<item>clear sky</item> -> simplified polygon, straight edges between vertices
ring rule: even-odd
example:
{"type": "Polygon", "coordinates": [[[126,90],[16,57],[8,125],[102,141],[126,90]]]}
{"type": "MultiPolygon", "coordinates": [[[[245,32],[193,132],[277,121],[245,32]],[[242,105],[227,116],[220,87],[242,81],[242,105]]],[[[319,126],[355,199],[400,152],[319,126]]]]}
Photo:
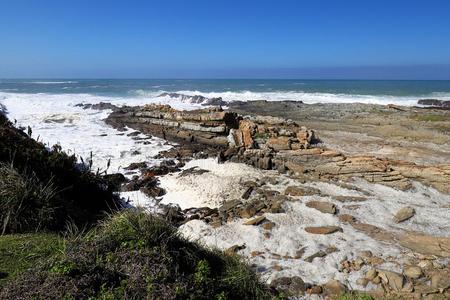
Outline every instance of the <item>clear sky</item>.
{"type": "Polygon", "coordinates": [[[307,78],[450,79],[450,1],[446,0],[365,0],[254,1],[210,0],[151,1],[41,0],[0,0],[0,77],[53,78],[69,77],[76,78],[268,78],[307,78]]]}

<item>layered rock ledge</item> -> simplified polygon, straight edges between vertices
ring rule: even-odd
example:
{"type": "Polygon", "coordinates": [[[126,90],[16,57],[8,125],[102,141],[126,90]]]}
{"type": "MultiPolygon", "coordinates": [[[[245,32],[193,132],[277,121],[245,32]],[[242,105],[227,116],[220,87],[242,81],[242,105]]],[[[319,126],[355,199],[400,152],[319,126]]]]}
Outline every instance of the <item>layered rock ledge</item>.
{"type": "Polygon", "coordinates": [[[450,164],[431,166],[422,166],[411,162],[395,160],[368,155],[346,155],[341,152],[329,149],[320,144],[320,141],[313,131],[291,120],[278,117],[262,116],[257,115],[245,116],[216,107],[189,111],[178,111],[166,105],[148,105],[140,107],[124,107],[113,111],[105,121],[116,128],[128,127],[173,141],[192,149],[187,153],[205,152],[210,156],[218,155],[220,161],[242,162],[263,169],[276,169],[282,172],[289,171],[301,177],[310,177],[321,180],[349,180],[355,177],[363,178],[369,182],[381,184],[403,190],[411,188],[411,180],[419,181],[444,193],[450,194],[450,164]]]}

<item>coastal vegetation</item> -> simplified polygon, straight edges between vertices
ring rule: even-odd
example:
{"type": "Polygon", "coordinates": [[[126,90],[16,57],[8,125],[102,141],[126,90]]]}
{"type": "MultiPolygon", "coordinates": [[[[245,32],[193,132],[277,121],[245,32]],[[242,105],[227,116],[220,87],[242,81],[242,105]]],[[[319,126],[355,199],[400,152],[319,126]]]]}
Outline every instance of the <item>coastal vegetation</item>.
{"type": "Polygon", "coordinates": [[[31,129],[26,133],[15,127],[0,111],[0,223],[1,227],[0,246],[0,299],[147,299],[151,298],[176,299],[270,299],[274,294],[239,256],[209,249],[181,237],[174,226],[160,217],[135,209],[131,210],[121,209],[120,200],[115,192],[117,185],[111,181],[111,177],[92,172],[89,162],[80,164],[74,156],[69,156],[57,146],[51,148],[31,138],[31,129]]]}

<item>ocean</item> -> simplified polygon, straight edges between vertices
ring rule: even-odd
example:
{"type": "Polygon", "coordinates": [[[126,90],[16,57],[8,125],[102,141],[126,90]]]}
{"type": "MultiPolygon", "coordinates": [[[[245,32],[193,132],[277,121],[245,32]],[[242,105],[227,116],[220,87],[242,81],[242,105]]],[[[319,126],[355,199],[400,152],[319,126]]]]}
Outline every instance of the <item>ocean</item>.
{"type": "Polygon", "coordinates": [[[0,81],[0,98],[5,97],[5,93],[32,94],[40,93],[51,95],[59,94],[63,97],[77,98],[101,97],[122,98],[131,102],[158,101],[157,96],[164,92],[176,92],[191,95],[198,94],[208,97],[222,97],[225,101],[242,100],[256,100],[265,99],[270,101],[285,100],[302,101],[306,103],[329,102],[344,103],[353,102],[387,104],[389,103],[409,105],[415,105],[418,99],[429,98],[450,99],[450,81],[394,81],[372,80],[251,80],[245,79],[221,80],[176,79],[172,80],[150,79],[115,79],[111,80],[103,79],[38,80],[23,79],[19,80],[5,79],[0,81]]]}

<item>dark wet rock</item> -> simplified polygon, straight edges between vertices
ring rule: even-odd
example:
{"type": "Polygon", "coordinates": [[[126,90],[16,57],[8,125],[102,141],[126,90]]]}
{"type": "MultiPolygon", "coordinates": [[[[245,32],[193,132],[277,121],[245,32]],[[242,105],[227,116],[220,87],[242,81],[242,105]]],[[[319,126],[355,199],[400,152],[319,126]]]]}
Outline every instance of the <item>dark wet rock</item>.
{"type": "Polygon", "coordinates": [[[111,186],[115,189],[113,190],[119,190],[121,185],[129,180],[121,173],[117,173],[115,174],[109,174],[103,175],[103,178],[109,183],[107,184],[111,186]]]}
{"type": "Polygon", "coordinates": [[[420,99],[419,101],[418,99],[418,104],[433,108],[448,109],[450,109],[450,100],[446,100],[430,99],[420,99]]]}
{"type": "Polygon", "coordinates": [[[184,177],[190,175],[201,175],[209,172],[209,170],[205,170],[200,168],[196,166],[184,170],[177,176],[180,177],[184,177]]]}
{"type": "Polygon", "coordinates": [[[147,168],[147,163],[145,162],[139,162],[137,163],[132,163],[128,166],[123,169],[127,170],[134,170],[147,168]]]}
{"type": "Polygon", "coordinates": [[[199,95],[187,95],[179,93],[177,93],[171,92],[173,93],[164,92],[157,96],[160,97],[165,97],[174,98],[178,99],[182,101],[187,101],[191,103],[202,104],[200,105],[207,106],[209,105],[214,106],[225,106],[228,104],[220,97],[213,98],[209,98],[199,95]]]}
{"type": "Polygon", "coordinates": [[[247,200],[245,199],[249,199],[250,196],[254,189],[254,187],[251,186],[247,187],[247,188],[241,197],[241,198],[247,200]]]}
{"type": "Polygon", "coordinates": [[[310,262],[311,263],[315,258],[319,258],[324,257],[328,254],[324,251],[321,250],[309,256],[304,259],[306,262],[310,262]]]}
{"type": "Polygon", "coordinates": [[[99,102],[101,103],[93,104],[86,104],[80,103],[75,105],[75,107],[80,107],[84,109],[90,109],[101,110],[105,110],[109,109],[114,111],[119,109],[120,108],[108,102],[99,102]]]}
{"type": "Polygon", "coordinates": [[[274,287],[274,288],[282,290],[292,295],[303,295],[306,290],[306,285],[302,278],[297,276],[293,276],[295,277],[282,277],[274,279],[270,284],[270,286],[274,287]]]}

